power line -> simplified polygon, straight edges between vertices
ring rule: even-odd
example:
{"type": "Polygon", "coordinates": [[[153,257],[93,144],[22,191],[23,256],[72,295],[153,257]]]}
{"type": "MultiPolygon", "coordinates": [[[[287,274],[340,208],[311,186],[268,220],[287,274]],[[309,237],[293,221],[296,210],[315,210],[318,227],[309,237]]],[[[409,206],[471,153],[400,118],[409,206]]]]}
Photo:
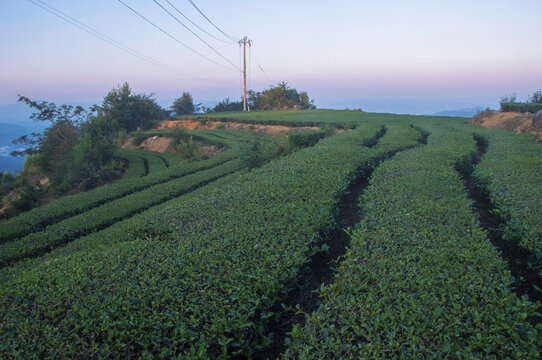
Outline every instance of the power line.
{"type": "Polygon", "coordinates": [[[233,41],[237,42],[237,39],[234,37],[229,35],[216,26],[204,13],[200,10],[192,0],[188,0],[199,13],[210,23],[221,33],[228,38],[233,41]]]}
{"type": "Polygon", "coordinates": [[[195,23],[189,18],[185,15],[176,7],[168,0],[164,0],[181,15],[194,26],[201,31],[210,37],[218,41],[220,41],[224,43],[231,44],[236,43],[236,41],[231,41],[233,40],[227,41],[223,40],[211,34],[205,30],[203,29],[195,23]]]}
{"type": "Polygon", "coordinates": [[[195,77],[195,76],[170,66],[148,56],[123,44],[104,34],[83,23],[50,5],[40,0],[36,0],[42,4],[39,4],[32,0],[27,0],[32,4],[48,12],[64,21],[109,44],[138,58],[167,71],[174,73],[185,78],[191,77],[195,77]]]}
{"type": "Polygon", "coordinates": [[[273,82],[268,75],[264,70],[260,64],[256,55],[252,55],[255,57],[256,64],[257,64],[259,68],[265,76],[270,83],[271,86],[273,84],[273,82]]]}
{"type": "Polygon", "coordinates": [[[230,87],[231,87],[232,84],[237,81],[237,75],[231,82],[216,95],[212,100],[213,101],[214,101],[224,92],[230,87]]]}
{"type": "Polygon", "coordinates": [[[116,0],[119,2],[144,20],[163,33],[187,49],[198,55],[203,58],[217,65],[227,69],[232,70],[232,69],[217,62],[213,60],[193,49],[176,38],[145,17],[134,9],[125,3],[121,0],[116,0]]]}
{"type": "Polygon", "coordinates": [[[169,11],[165,8],[158,2],[156,0],[152,0],[153,2],[161,8],[185,28],[189,31],[201,41],[217,54],[233,66],[235,67],[236,65],[232,63],[232,62],[213,47],[204,40],[181,21],[169,11]]]}

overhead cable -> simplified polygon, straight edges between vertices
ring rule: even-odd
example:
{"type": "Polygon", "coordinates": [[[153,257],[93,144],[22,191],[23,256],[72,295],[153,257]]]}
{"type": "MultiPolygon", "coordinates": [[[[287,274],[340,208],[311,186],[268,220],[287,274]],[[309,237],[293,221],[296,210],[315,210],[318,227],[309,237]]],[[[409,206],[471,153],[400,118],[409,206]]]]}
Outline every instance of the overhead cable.
{"type": "Polygon", "coordinates": [[[231,69],[231,68],[221,64],[204,55],[185,44],[154,23],[148,19],[131,7],[121,0],[116,0],[147,22],[173,40],[187,49],[205,59],[217,65],[227,69],[237,71],[237,69],[231,69]]]}
{"type": "Polygon", "coordinates": [[[223,31],[210,20],[197,6],[192,0],[188,0],[197,11],[210,23],[221,33],[228,38],[233,41],[236,41],[237,43],[237,39],[234,37],[229,35],[223,31]]]}
{"type": "Polygon", "coordinates": [[[163,63],[146,55],[123,44],[85,24],[48,4],[40,0],[36,0],[40,3],[32,0],[27,0],[32,4],[50,13],[64,21],[109,44],[138,58],[162,69],[176,74],[182,77],[187,78],[191,77],[196,78],[196,76],[185,72],[163,63]]]}
{"type": "Polygon", "coordinates": [[[232,44],[237,42],[238,41],[233,41],[231,40],[227,41],[219,38],[211,34],[199,26],[195,23],[183,13],[168,0],[164,0],[174,9],[182,16],[194,26],[201,31],[210,37],[218,41],[220,41],[224,43],[232,44]]]}
{"type": "Polygon", "coordinates": [[[198,35],[187,26],[174,15],[160,4],[157,0],[152,0],[153,2],[161,8],[180,24],[195,36],[201,41],[218,55],[228,62],[230,64],[235,67],[237,66],[234,64],[227,58],[198,35]]]}

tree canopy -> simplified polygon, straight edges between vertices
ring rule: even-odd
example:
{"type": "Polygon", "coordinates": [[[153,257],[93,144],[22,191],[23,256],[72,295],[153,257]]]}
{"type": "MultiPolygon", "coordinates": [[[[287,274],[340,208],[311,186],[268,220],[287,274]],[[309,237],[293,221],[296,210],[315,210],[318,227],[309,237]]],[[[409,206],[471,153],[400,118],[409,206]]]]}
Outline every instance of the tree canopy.
{"type": "MultiPolygon", "coordinates": [[[[295,88],[291,88],[286,82],[282,82],[274,86],[270,86],[270,88],[259,92],[253,90],[247,91],[249,108],[255,110],[273,110],[296,109],[315,109],[314,100],[311,100],[305,91],[299,92],[295,88]]],[[[243,101],[233,102],[227,97],[212,109],[207,111],[208,112],[243,111],[243,101]]]]}
{"type": "Polygon", "coordinates": [[[196,109],[196,105],[194,105],[192,95],[188,92],[183,92],[182,96],[180,98],[176,99],[171,107],[177,115],[183,115],[192,114],[194,113],[196,109]]]}
{"type": "Polygon", "coordinates": [[[30,118],[36,121],[46,121],[51,123],[42,133],[34,133],[29,136],[23,136],[13,142],[25,144],[27,148],[23,151],[13,152],[12,155],[28,155],[32,157],[31,164],[48,177],[53,189],[61,192],[66,190],[77,183],[95,181],[97,177],[103,176],[103,167],[112,161],[115,148],[114,142],[116,129],[116,124],[102,114],[89,112],[79,106],[75,107],[67,105],[58,106],[51,102],[35,102],[24,96],[19,96],[19,100],[24,102],[36,111],[30,118]]]}
{"type": "Polygon", "coordinates": [[[308,109],[315,108],[314,101],[309,99],[308,93],[304,92],[299,93],[295,88],[291,88],[286,82],[282,82],[274,86],[270,86],[270,88],[260,92],[256,92],[252,90],[248,92],[249,98],[249,103],[251,108],[259,110],[273,110],[292,109],[296,108],[301,109],[308,109]]]}
{"type": "Polygon", "coordinates": [[[117,123],[119,127],[128,131],[132,131],[138,128],[145,129],[150,128],[156,120],[161,120],[165,118],[165,111],[157,104],[155,99],[152,98],[153,94],[132,94],[132,91],[128,83],[124,83],[123,85],[112,89],[104,98],[101,106],[95,108],[96,110],[101,111],[104,116],[117,123]]]}

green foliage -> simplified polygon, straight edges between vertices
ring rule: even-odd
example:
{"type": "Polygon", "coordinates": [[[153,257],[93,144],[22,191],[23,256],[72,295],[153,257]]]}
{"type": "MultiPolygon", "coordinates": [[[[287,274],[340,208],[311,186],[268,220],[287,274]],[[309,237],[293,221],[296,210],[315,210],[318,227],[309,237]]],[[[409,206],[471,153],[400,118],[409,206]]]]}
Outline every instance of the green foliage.
{"type": "MultiPolygon", "coordinates": [[[[46,226],[60,221],[66,218],[83,212],[100,205],[155,185],[188,175],[194,172],[214,167],[242,155],[244,151],[236,137],[220,140],[230,145],[231,150],[222,153],[212,159],[181,166],[173,166],[164,171],[157,172],[144,177],[130,177],[120,180],[109,186],[99,188],[54,200],[44,206],[32,210],[0,223],[0,243],[24,236],[35,231],[41,231],[46,226]]],[[[145,173],[143,158],[139,156],[140,161],[134,171],[141,176],[145,173]]],[[[133,150],[125,149],[120,149],[117,153],[119,157],[130,156],[135,156],[133,150]]],[[[251,134],[241,134],[242,138],[251,134]]]]}
{"type": "Polygon", "coordinates": [[[30,117],[37,121],[46,121],[52,124],[41,134],[35,134],[31,137],[24,136],[16,140],[29,146],[24,152],[32,157],[32,167],[37,169],[49,178],[51,189],[59,193],[65,192],[78,183],[95,184],[100,178],[100,169],[112,160],[115,149],[115,137],[116,125],[102,114],[90,115],[81,107],[74,107],[65,105],[57,106],[53,103],[44,102],[38,103],[20,95],[19,101],[23,101],[32,108],[38,110],[30,117]]]}
{"type": "MultiPolygon", "coordinates": [[[[519,244],[542,257],[542,184],[541,180],[542,162],[542,149],[539,144],[533,141],[532,136],[505,131],[480,129],[479,134],[489,141],[487,151],[473,174],[482,187],[485,187],[494,206],[499,209],[502,217],[508,219],[506,233],[519,235],[519,244]]],[[[516,241],[516,239],[507,239],[516,241]]]]}
{"type": "Polygon", "coordinates": [[[227,98],[217,104],[210,112],[225,112],[238,111],[242,111],[243,109],[243,101],[231,102],[229,98],[227,98]]]}
{"type": "Polygon", "coordinates": [[[138,146],[148,137],[144,132],[139,129],[134,133],[134,136],[131,142],[133,146],[138,146]]]}
{"type": "Polygon", "coordinates": [[[186,162],[199,160],[203,159],[203,155],[201,153],[201,149],[202,143],[193,139],[191,136],[187,139],[182,139],[175,145],[175,149],[181,160],[186,162]]]}
{"type": "Polygon", "coordinates": [[[268,89],[261,92],[248,91],[248,98],[252,109],[261,110],[278,110],[298,108],[299,109],[315,109],[314,101],[309,99],[308,94],[305,92],[298,93],[296,89],[291,88],[287,83],[281,82],[274,87],[272,86],[268,89]]]}
{"type": "Polygon", "coordinates": [[[292,152],[294,150],[285,144],[277,143],[279,144],[263,142],[259,139],[255,139],[250,142],[246,152],[244,155],[243,160],[246,168],[251,169],[259,167],[266,163],[270,160],[280,156],[286,155],[292,152]]]}
{"type": "Polygon", "coordinates": [[[141,156],[133,155],[122,155],[123,159],[129,163],[125,172],[123,178],[126,179],[137,177],[142,177],[146,175],[146,169],[144,160],[141,156]]]}
{"type": "Polygon", "coordinates": [[[75,163],[78,168],[78,172],[82,178],[87,179],[93,178],[96,181],[102,179],[111,179],[111,171],[107,174],[101,173],[104,168],[112,169],[118,165],[112,163],[113,157],[116,150],[115,140],[116,136],[116,126],[104,116],[99,115],[92,118],[81,126],[81,134],[78,142],[73,149],[75,163]]]}
{"type": "Polygon", "coordinates": [[[19,194],[19,198],[14,200],[9,203],[9,215],[13,216],[23,212],[31,209],[38,205],[40,199],[44,192],[43,187],[38,184],[34,186],[26,184],[21,190],[19,194]]]}
{"type": "Polygon", "coordinates": [[[0,268],[25,258],[35,256],[71,241],[76,238],[90,233],[115,223],[163,202],[167,200],[193,190],[225,175],[238,170],[242,167],[242,162],[238,160],[232,160],[214,168],[195,173],[160,184],[152,186],[144,190],[128,195],[51,225],[41,232],[35,232],[17,240],[11,241],[0,245],[0,268]]]}
{"type": "Polygon", "coordinates": [[[540,103],[523,103],[511,102],[509,103],[501,103],[501,111],[506,112],[520,112],[525,113],[527,112],[534,113],[538,111],[542,110],[542,104],[540,103]]]}
{"type": "Polygon", "coordinates": [[[519,300],[510,289],[513,280],[504,261],[486,238],[473,214],[461,180],[455,168],[456,162],[471,157],[475,150],[471,133],[435,127],[426,127],[431,133],[427,145],[400,153],[377,168],[367,189],[360,201],[363,219],[353,232],[350,249],[335,275],[334,281],[321,287],[321,304],[318,310],[308,315],[304,326],[291,333],[290,346],[284,359],[391,359],[441,359],[445,358],[470,359],[501,359],[508,358],[537,359],[541,336],[526,318],[536,314],[535,306],[524,298],[519,300]]]}
{"type": "MultiPolygon", "coordinates": [[[[101,233],[96,239],[116,246],[94,246],[89,239],[80,243],[87,250],[55,258],[53,269],[46,272],[38,270],[45,262],[25,271],[24,281],[12,279],[6,282],[0,291],[0,315],[8,314],[13,320],[42,311],[40,305],[32,310],[13,297],[23,291],[51,308],[57,308],[57,304],[71,303],[73,311],[47,317],[43,322],[32,322],[22,328],[12,343],[25,352],[36,351],[38,345],[47,355],[53,349],[65,349],[65,356],[97,357],[99,349],[109,349],[108,358],[130,353],[137,357],[145,353],[153,357],[209,358],[250,356],[270,339],[265,335],[265,325],[272,316],[267,308],[282,295],[308,259],[321,234],[334,226],[333,214],[335,206],[358,168],[392,148],[392,142],[380,149],[369,149],[363,146],[364,141],[375,134],[379,126],[362,126],[359,131],[344,133],[250,172],[224,188],[150,212],[134,221],[129,227],[118,227],[105,238],[101,233]],[[112,336],[100,338],[98,347],[84,341],[75,344],[69,339],[83,332],[95,334],[99,326],[112,336]],[[51,325],[60,330],[53,334],[38,330],[51,325]],[[32,331],[43,334],[40,343],[33,341],[32,331]],[[106,318],[106,312],[112,319],[105,324],[96,320],[106,318]],[[40,281],[42,286],[33,286],[31,278],[40,281]],[[113,293],[108,290],[114,282],[113,293]],[[68,286],[72,291],[61,291],[68,286]],[[83,288],[85,297],[79,297],[83,288]],[[80,326],[63,326],[73,323],[80,326]],[[124,330],[131,324],[130,331],[124,330]]],[[[417,132],[413,131],[398,147],[416,143],[417,132]]]]}
{"type": "Polygon", "coordinates": [[[324,131],[310,130],[306,130],[302,131],[297,131],[288,133],[288,138],[289,142],[292,147],[297,148],[306,147],[315,145],[318,141],[326,136],[326,134],[324,131]]]}
{"type": "Polygon", "coordinates": [[[171,107],[177,115],[183,115],[192,114],[196,111],[196,106],[194,105],[192,95],[188,92],[183,92],[182,96],[174,101],[173,105],[171,107]]]}
{"type": "Polygon", "coordinates": [[[157,120],[161,120],[165,118],[165,112],[156,102],[152,95],[140,94],[133,95],[128,83],[124,83],[123,85],[113,89],[105,96],[101,105],[97,110],[112,121],[116,122],[120,128],[126,129],[128,131],[132,131],[137,128],[146,129],[151,127],[157,120]]]}
{"type": "Polygon", "coordinates": [[[536,90],[532,95],[530,99],[530,102],[533,103],[542,104],[542,90],[536,90]]]}
{"type": "MultiPolygon", "coordinates": [[[[537,358],[541,336],[526,319],[537,312],[533,304],[510,293],[511,279],[505,264],[485,237],[473,214],[455,166],[470,167],[474,150],[471,125],[465,125],[469,133],[451,129],[451,119],[316,110],[217,114],[216,118],[256,123],[333,125],[353,128],[246,173],[226,176],[207,188],[204,184],[227,172],[229,165],[245,166],[244,159],[260,147],[283,145],[287,139],[255,139],[252,134],[221,130],[185,131],[184,135],[219,142],[231,149],[210,160],[175,166],[141,177],[121,180],[110,186],[51,202],[42,213],[35,209],[0,224],[0,255],[7,262],[53,250],[44,256],[22,261],[0,270],[0,358],[50,357],[87,358],[252,358],[272,340],[267,327],[317,247],[321,248],[327,232],[335,228],[336,207],[355,175],[373,168],[396,151],[417,146],[421,128],[432,132],[427,145],[403,152],[376,168],[370,185],[361,201],[363,220],[352,232],[352,245],[337,269],[335,281],[322,287],[322,306],[302,325],[294,325],[288,358],[537,358]],[[38,227],[49,224],[48,230],[27,235],[38,227]],[[438,121],[446,125],[428,125],[438,121]]],[[[142,150],[121,149],[117,155],[145,159],[150,166],[152,158],[164,158],[142,150]]],[[[522,178],[526,171],[513,155],[511,168],[502,167],[504,174],[517,165],[522,178]]],[[[166,130],[145,133],[149,136],[169,134],[166,130]]],[[[539,165],[526,162],[535,175],[539,165]]],[[[507,150],[497,155],[507,160],[507,150]]]]}
{"type": "Polygon", "coordinates": [[[8,171],[5,171],[1,177],[1,183],[5,185],[8,185],[14,183],[16,179],[15,176],[8,171]]]}

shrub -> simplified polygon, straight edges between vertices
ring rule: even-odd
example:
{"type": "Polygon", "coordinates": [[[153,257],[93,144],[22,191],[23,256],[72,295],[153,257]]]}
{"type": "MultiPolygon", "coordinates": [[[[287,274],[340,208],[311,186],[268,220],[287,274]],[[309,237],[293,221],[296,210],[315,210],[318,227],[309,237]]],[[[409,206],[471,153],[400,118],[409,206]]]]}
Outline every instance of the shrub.
{"type": "Polygon", "coordinates": [[[535,113],[538,111],[542,110],[542,104],[540,103],[521,103],[512,102],[508,103],[501,103],[501,111],[506,112],[519,112],[524,113],[528,112],[531,113],[535,113]]]}
{"type": "Polygon", "coordinates": [[[298,131],[289,133],[288,137],[290,145],[297,148],[306,147],[315,145],[318,141],[326,136],[326,134],[324,131],[307,130],[303,131],[298,131]]]}
{"type": "Polygon", "coordinates": [[[146,133],[145,135],[141,130],[138,130],[134,135],[134,137],[132,141],[132,145],[137,146],[139,146],[147,137],[146,133]]]}

